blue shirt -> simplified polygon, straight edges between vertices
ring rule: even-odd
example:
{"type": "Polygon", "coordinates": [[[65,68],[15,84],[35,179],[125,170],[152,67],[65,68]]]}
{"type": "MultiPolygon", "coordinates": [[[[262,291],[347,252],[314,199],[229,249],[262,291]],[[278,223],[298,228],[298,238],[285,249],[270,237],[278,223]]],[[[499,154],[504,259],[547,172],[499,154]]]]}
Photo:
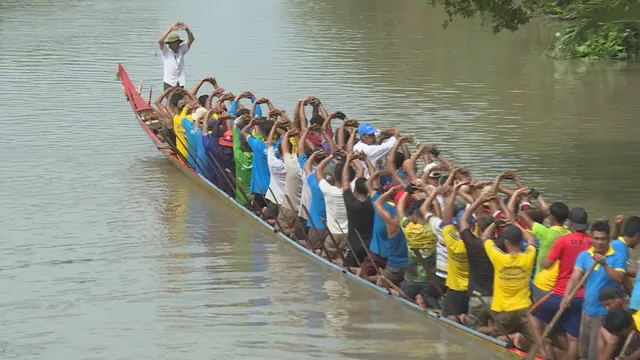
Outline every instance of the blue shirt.
{"type": "Polygon", "coordinates": [[[298,156],[298,160],[300,168],[304,170],[305,165],[308,158],[309,157],[305,154],[301,154],[303,155],[298,156]]]}
{"type": "Polygon", "coordinates": [[[267,152],[267,147],[265,142],[258,139],[251,135],[248,138],[247,142],[253,153],[253,165],[251,175],[251,179],[250,192],[256,194],[266,195],[270,182],[270,173],[268,165],[267,152]]]}
{"type": "Polygon", "coordinates": [[[186,145],[188,150],[188,162],[190,166],[194,169],[196,169],[196,164],[195,157],[197,153],[197,141],[193,131],[194,129],[194,124],[185,117],[182,120],[182,124],[184,128],[185,132],[185,136],[187,141],[186,145]]]}
{"type": "Polygon", "coordinates": [[[218,186],[219,185],[218,180],[218,176],[214,163],[214,156],[212,144],[211,134],[205,134],[201,136],[202,145],[203,151],[204,149],[205,156],[209,156],[209,158],[205,159],[205,163],[204,163],[207,179],[214,184],[218,186]]]}
{"type": "Polygon", "coordinates": [[[324,225],[320,218],[327,219],[326,210],[324,196],[320,189],[319,184],[316,178],[315,173],[307,174],[307,181],[312,195],[310,207],[309,212],[311,219],[307,221],[307,226],[322,230],[325,229],[324,225]]]}
{"type": "Polygon", "coordinates": [[[398,229],[397,233],[393,237],[389,238],[388,242],[389,246],[389,253],[387,263],[387,267],[399,269],[406,269],[408,266],[408,247],[406,243],[406,239],[402,230],[398,229]]]}
{"type": "Polygon", "coordinates": [[[627,262],[629,257],[628,255],[629,249],[625,242],[624,242],[619,238],[616,239],[611,241],[610,245],[618,255],[623,256],[625,260],[625,262],[627,262]]]}
{"type": "Polygon", "coordinates": [[[209,174],[208,169],[208,161],[206,157],[206,151],[203,144],[202,131],[199,127],[194,133],[195,140],[196,146],[196,150],[198,161],[196,162],[197,168],[197,173],[205,176],[205,177],[209,174]]]}
{"type": "MultiPolygon", "coordinates": [[[[584,286],[584,298],[583,311],[590,316],[602,316],[607,315],[607,311],[598,300],[599,293],[602,288],[609,285],[619,288],[619,285],[610,279],[606,273],[605,269],[601,265],[597,265],[587,279],[584,286]]],[[[614,269],[619,270],[626,271],[626,261],[623,255],[610,246],[605,257],[606,263],[614,269]]],[[[587,272],[593,263],[591,256],[595,252],[593,247],[588,250],[582,251],[578,256],[576,260],[575,267],[587,272]]]]}
{"type": "MultiPolygon", "coordinates": [[[[530,281],[530,287],[534,286],[534,282],[537,266],[537,261],[534,261],[531,278],[530,281]]],[[[535,240],[535,244],[534,246],[536,250],[536,260],[537,258],[540,245],[538,237],[532,234],[535,240]]],[[[523,239],[521,242],[521,252],[525,252],[529,244],[527,240],[523,239]]]]}
{"type": "MultiPolygon", "coordinates": [[[[232,116],[235,117],[238,109],[238,105],[239,101],[234,99],[230,104],[227,110],[227,113],[232,116]]],[[[255,109],[255,117],[261,117],[262,115],[261,106],[262,105],[258,104],[255,109]]],[[[252,105],[256,100],[255,97],[251,97],[251,101],[252,105]]]]}
{"type": "MultiPolygon", "coordinates": [[[[386,225],[383,220],[374,207],[374,213],[373,234],[372,239],[370,245],[370,250],[380,256],[388,259],[390,250],[389,247],[389,240],[387,232],[386,225]]],[[[385,202],[384,206],[387,211],[389,211],[392,215],[397,216],[395,206],[385,202]]],[[[380,194],[376,193],[371,198],[372,202],[376,201],[380,196],[380,194]]]]}

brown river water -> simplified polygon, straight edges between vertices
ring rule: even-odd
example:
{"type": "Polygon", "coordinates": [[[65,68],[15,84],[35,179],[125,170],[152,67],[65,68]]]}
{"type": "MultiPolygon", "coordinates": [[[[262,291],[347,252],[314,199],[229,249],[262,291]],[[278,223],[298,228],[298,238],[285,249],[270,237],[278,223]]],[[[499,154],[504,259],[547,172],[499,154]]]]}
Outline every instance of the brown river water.
{"type": "Polygon", "coordinates": [[[183,21],[192,27],[197,39],[187,57],[188,86],[204,76],[214,75],[222,86],[235,92],[249,89],[291,112],[295,99],[312,94],[320,98],[330,111],[341,110],[351,117],[381,126],[392,124],[423,142],[436,142],[457,164],[468,166],[482,179],[511,168],[550,199],[588,208],[592,217],[636,212],[640,128],[636,124],[640,75],[638,64],[559,62],[543,57],[553,32],[551,24],[534,23],[518,32],[494,35],[477,20],[458,20],[443,31],[441,10],[424,7],[421,0],[186,0],[182,1],[150,0],[0,0],[0,84],[1,122],[8,136],[2,141],[0,263],[0,359],[297,359],[434,359],[453,360],[497,358],[492,350],[316,263],[228,207],[190,181],[155,150],[135,120],[115,78],[117,63],[123,63],[136,84],[141,79],[157,93],[161,87],[162,69],[155,41],[171,22],[183,21]]]}

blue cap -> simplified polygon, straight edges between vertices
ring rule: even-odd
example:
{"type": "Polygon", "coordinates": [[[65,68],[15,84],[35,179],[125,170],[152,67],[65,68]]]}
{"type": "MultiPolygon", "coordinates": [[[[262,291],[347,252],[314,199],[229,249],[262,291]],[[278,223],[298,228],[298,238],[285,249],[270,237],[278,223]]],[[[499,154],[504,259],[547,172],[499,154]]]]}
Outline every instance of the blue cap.
{"type": "Polygon", "coordinates": [[[371,135],[375,134],[376,131],[374,127],[367,123],[362,123],[364,124],[359,125],[358,130],[358,134],[361,135],[371,135]]]}
{"type": "MultiPolygon", "coordinates": [[[[462,210],[460,210],[454,215],[454,219],[453,220],[454,224],[458,225],[465,211],[463,208],[462,210]]],[[[474,222],[475,224],[474,218],[475,217],[471,216],[467,219],[470,227],[473,228],[474,222]]]]}

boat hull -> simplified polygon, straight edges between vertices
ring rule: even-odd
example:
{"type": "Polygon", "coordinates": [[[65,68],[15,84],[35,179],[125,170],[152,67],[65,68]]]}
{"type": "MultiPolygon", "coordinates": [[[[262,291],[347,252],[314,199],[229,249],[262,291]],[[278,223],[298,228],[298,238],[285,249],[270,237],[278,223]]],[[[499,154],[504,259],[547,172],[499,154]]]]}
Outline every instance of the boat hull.
{"type": "Polygon", "coordinates": [[[387,296],[392,296],[396,300],[413,310],[435,320],[440,324],[456,330],[508,356],[515,358],[522,358],[527,354],[516,349],[508,347],[506,343],[473,330],[441,316],[435,312],[423,309],[413,303],[392,294],[388,291],[351,273],[331,262],[317,255],[278,231],[265,221],[247,209],[204,177],[198,174],[169,149],[160,145],[166,145],[162,140],[157,131],[151,124],[156,119],[161,119],[161,115],[146,102],[133,85],[122,65],[118,65],[118,73],[126,97],[132,108],[140,125],[160,151],[168,158],[170,162],[190,179],[196,182],[208,191],[235,208],[237,211],[254,220],[256,224],[267,229],[280,239],[287,242],[301,252],[309,256],[315,260],[365,286],[371,290],[387,296]]]}

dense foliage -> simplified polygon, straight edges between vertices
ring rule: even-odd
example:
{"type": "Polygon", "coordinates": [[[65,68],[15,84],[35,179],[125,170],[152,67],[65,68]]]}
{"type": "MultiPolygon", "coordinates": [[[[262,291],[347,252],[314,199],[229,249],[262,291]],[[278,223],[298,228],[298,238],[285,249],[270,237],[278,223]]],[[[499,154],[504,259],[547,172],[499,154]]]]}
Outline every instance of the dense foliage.
{"type": "Polygon", "coordinates": [[[555,34],[556,39],[549,52],[553,57],[568,58],[595,58],[626,59],[634,56],[640,52],[640,0],[558,0],[552,3],[542,0],[427,0],[429,4],[443,6],[448,17],[445,27],[451,22],[454,16],[471,17],[479,15],[490,24],[495,33],[505,29],[513,32],[536,16],[552,16],[565,21],[567,27],[555,34]]]}

